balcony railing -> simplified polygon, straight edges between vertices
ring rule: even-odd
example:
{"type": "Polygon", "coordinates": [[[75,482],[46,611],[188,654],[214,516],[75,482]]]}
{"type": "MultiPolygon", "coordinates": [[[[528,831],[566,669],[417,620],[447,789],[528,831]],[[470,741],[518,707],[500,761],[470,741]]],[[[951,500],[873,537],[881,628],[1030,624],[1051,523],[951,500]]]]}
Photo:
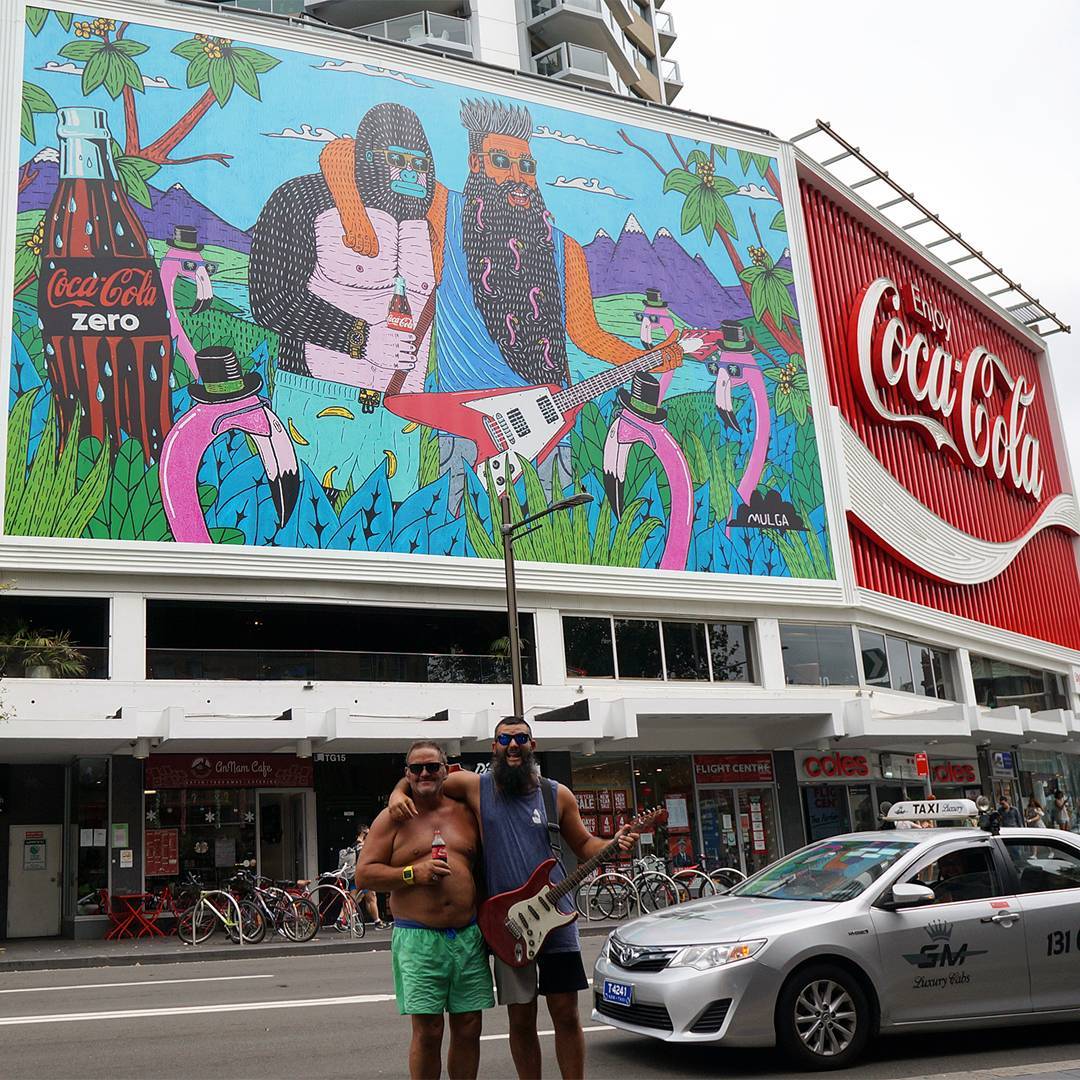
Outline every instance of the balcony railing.
{"type": "Polygon", "coordinates": [[[414,45],[443,48],[471,53],[472,47],[469,21],[454,16],[442,15],[428,11],[421,11],[413,14],[363,25],[356,28],[359,32],[392,41],[414,45]]]}
{"type": "Polygon", "coordinates": [[[662,59],[660,63],[660,69],[662,78],[665,83],[682,84],[682,80],[680,70],[677,61],[666,59],[662,59]]]}
{"type": "Polygon", "coordinates": [[[231,4],[239,8],[283,15],[296,15],[304,11],[304,0],[218,0],[224,4],[231,4]]]}
{"type": "Polygon", "coordinates": [[[611,73],[607,56],[601,51],[569,43],[563,43],[534,57],[534,68],[538,74],[557,78],[565,75],[584,74],[590,76],[589,82],[601,81],[610,84],[611,73]]]}
{"type": "Polygon", "coordinates": [[[33,657],[24,646],[0,645],[0,678],[58,678],[107,679],[109,675],[109,651],[107,647],[94,647],[74,646],[78,653],[83,658],[84,672],[77,675],[68,675],[44,665],[35,663],[33,657]]]}
{"type": "Polygon", "coordinates": [[[602,4],[602,0],[531,0],[530,7],[530,18],[537,18],[549,12],[559,8],[576,9],[588,12],[597,15],[601,15],[606,5],[602,4]]]}
{"type": "Polygon", "coordinates": [[[655,14],[655,23],[658,33],[662,35],[676,36],[676,32],[672,15],[668,12],[657,11],[655,14]]]}
{"type": "MultiPolygon", "coordinates": [[[[385,682],[480,684],[511,683],[510,658],[489,654],[443,653],[399,653],[315,650],[174,649],[147,649],[148,678],[162,680],[197,680],[385,682]]],[[[524,682],[535,683],[534,660],[527,656],[523,658],[524,682]]]]}

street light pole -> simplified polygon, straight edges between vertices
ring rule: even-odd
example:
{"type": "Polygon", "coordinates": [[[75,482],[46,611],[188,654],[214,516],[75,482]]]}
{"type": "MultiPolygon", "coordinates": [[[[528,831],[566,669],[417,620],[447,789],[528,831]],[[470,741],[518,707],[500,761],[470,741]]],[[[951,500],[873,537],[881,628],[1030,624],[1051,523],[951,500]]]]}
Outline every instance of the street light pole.
{"type": "MultiPolygon", "coordinates": [[[[584,492],[559,501],[536,513],[528,515],[516,524],[512,522],[510,499],[512,493],[508,489],[500,498],[502,520],[501,529],[503,549],[509,646],[510,650],[513,705],[513,716],[524,718],[522,662],[513,545],[515,539],[531,530],[539,520],[553,513],[590,503],[593,497],[584,492]]],[[[511,475],[508,461],[503,475],[511,475]]]]}
{"type": "Polygon", "coordinates": [[[520,650],[520,634],[517,603],[515,569],[513,547],[513,530],[508,491],[501,499],[502,519],[502,532],[509,644],[510,649],[513,704],[513,716],[524,717],[523,692],[523,681],[520,650]]]}

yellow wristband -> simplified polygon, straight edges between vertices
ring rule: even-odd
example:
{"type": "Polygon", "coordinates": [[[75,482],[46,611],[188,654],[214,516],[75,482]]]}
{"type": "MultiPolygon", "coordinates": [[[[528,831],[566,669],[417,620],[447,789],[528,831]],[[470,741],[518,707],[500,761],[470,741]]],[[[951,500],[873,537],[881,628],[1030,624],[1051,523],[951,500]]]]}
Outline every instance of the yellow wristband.
{"type": "Polygon", "coordinates": [[[402,869],[402,880],[408,885],[415,885],[415,875],[413,865],[408,865],[402,869]]]}

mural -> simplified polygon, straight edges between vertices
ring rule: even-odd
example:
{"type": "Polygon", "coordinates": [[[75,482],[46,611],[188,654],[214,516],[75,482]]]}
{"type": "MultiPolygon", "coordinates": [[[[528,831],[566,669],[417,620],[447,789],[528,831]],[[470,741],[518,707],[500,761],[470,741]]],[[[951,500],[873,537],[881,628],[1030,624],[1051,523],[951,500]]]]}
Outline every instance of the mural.
{"type": "Polygon", "coordinates": [[[814,578],[833,576],[813,418],[775,158],[456,87],[360,61],[257,48],[224,38],[33,8],[27,10],[5,520],[8,534],[500,557],[501,498],[517,520],[579,489],[593,495],[591,504],[549,516],[519,542],[519,558],[550,562],[814,578]]]}

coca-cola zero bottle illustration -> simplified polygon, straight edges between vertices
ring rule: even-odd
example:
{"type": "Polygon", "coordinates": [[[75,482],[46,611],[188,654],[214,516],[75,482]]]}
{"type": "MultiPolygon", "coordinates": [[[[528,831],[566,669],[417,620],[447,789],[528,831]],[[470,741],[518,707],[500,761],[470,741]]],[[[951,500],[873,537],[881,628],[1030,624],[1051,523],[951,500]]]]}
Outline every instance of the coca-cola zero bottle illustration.
{"type": "Polygon", "coordinates": [[[140,441],[147,462],[155,461],[171,424],[172,335],[160,277],[144,230],[118,180],[110,149],[111,138],[104,110],[74,106],[58,110],[59,176],[57,191],[45,217],[38,305],[47,370],[51,381],[62,445],[68,437],[94,436],[109,444],[114,455],[124,434],[140,441]],[[77,404],[82,408],[81,431],[71,432],[77,404]]]}

